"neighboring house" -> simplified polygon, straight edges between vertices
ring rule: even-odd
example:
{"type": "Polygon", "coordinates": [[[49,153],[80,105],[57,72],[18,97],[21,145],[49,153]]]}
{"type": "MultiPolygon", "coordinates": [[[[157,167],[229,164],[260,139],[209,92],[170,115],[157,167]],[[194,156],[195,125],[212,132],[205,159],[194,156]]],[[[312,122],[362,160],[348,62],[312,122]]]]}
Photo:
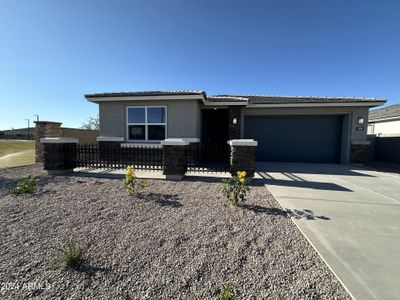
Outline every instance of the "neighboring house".
{"type": "Polygon", "coordinates": [[[400,135],[400,103],[395,105],[389,106],[382,108],[370,111],[368,121],[368,134],[383,135],[400,135]]]}
{"type": "Polygon", "coordinates": [[[3,130],[3,138],[30,138],[34,137],[35,133],[35,128],[33,127],[31,128],[22,128],[6,130],[3,130]]]}
{"type": "Polygon", "coordinates": [[[229,139],[252,139],[257,140],[256,159],[262,161],[341,163],[362,161],[361,157],[365,158],[368,149],[367,130],[368,109],[385,103],[386,99],[334,97],[313,97],[234,95],[208,96],[203,91],[150,91],[149,92],[103,93],[84,95],[88,101],[99,104],[100,130],[99,142],[119,144],[124,147],[130,147],[145,143],[156,144],[167,138],[183,138],[192,143],[211,144],[226,144],[229,139]]]}

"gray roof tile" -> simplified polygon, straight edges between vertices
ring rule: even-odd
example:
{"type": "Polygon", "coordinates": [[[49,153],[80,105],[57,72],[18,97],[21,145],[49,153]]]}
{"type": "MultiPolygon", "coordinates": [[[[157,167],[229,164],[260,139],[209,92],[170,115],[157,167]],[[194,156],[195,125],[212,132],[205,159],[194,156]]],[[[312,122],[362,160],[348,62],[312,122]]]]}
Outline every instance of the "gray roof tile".
{"type": "Polygon", "coordinates": [[[247,102],[249,98],[245,97],[237,96],[221,95],[217,95],[215,96],[207,96],[207,98],[206,99],[211,102],[247,102]]]}
{"type": "Polygon", "coordinates": [[[388,106],[383,108],[372,110],[369,113],[369,120],[383,119],[386,118],[400,117],[400,104],[395,104],[397,105],[388,106]]]}
{"type": "Polygon", "coordinates": [[[168,91],[148,91],[126,92],[108,92],[102,93],[86,94],[85,96],[86,98],[107,97],[117,97],[138,96],[158,96],[179,95],[204,95],[205,97],[205,92],[203,91],[180,90],[179,90],[172,90],[168,91]]]}
{"type": "Polygon", "coordinates": [[[330,97],[308,96],[284,96],[262,95],[219,95],[206,98],[213,102],[218,102],[221,98],[229,99],[234,102],[237,101],[247,101],[251,104],[279,104],[312,103],[338,103],[361,102],[369,102],[386,101],[386,99],[368,98],[344,97],[330,97]]]}
{"type": "Polygon", "coordinates": [[[201,95],[205,97],[206,101],[213,103],[226,102],[237,102],[245,104],[281,104],[324,103],[341,103],[360,102],[369,103],[386,101],[386,99],[368,98],[346,97],[330,97],[308,96],[298,96],[252,95],[219,95],[207,96],[204,91],[180,90],[171,90],[169,91],[149,91],[127,92],[112,92],[89,94],[85,95],[86,98],[111,97],[143,96],[157,96],[180,95],[201,95]]]}

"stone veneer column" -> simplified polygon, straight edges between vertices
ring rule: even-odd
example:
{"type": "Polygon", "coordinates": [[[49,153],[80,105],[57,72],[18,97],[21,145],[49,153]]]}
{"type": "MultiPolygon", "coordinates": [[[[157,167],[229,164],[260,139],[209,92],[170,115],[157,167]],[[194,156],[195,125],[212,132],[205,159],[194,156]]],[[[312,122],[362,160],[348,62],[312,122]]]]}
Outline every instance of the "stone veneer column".
{"type": "Polygon", "coordinates": [[[238,139],[240,139],[241,119],[241,106],[229,106],[228,110],[229,112],[229,136],[229,140],[238,139]],[[232,124],[234,119],[236,119],[236,124],[232,124]]]}
{"type": "Polygon", "coordinates": [[[352,141],[351,147],[350,150],[350,163],[366,163],[368,160],[368,150],[370,143],[370,141],[352,141]]]}
{"type": "Polygon", "coordinates": [[[42,143],[43,147],[43,165],[45,170],[47,170],[48,174],[53,175],[68,173],[73,171],[76,166],[77,152],[77,147],[78,139],[65,137],[63,138],[42,138],[40,142],[42,143]]]}
{"type": "Polygon", "coordinates": [[[187,170],[187,166],[186,149],[189,144],[189,142],[182,139],[174,138],[170,138],[172,139],[167,139],[161,142],[163,148],[164,162],[164,174],[167,180],[182,180],[187,170]]]}
{"type": "Polygon", "coordinates": [[[253,177],[255,172],[255,150],[258,142],[251,139],[238,139],[234,140],[227,141],[231,148],[231,155],[230,159],[231,169],[231,175],[235,177],[238,171],[246,171],[248,177],[253,177]]]}
{"type": "Polygon", "coordinates": [[[63,123],[57,122],[41,121],[40,121],[33,122],[36,124],[35,133],[35,162],[43,162],[43,146],[40,142],[41,138],[54,137],[60,137],[61,135],[61,124],[63,123]]]}

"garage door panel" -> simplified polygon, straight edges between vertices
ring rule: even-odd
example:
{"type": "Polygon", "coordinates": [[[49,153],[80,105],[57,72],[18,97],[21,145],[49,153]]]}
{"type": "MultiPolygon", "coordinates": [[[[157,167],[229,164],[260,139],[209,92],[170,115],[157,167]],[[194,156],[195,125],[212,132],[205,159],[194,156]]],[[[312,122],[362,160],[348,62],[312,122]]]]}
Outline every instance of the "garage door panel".
{"type": "Polygon", "coordinates": [[[244,122],[244,134],[245,138],[252,138],[258,141],[258,146],[256,150],[256,159],[262,161],[291,162],[306,162],[337,163],[340,159],[340,150],[342,126],[342,116],[246,116],[244,122]]]}

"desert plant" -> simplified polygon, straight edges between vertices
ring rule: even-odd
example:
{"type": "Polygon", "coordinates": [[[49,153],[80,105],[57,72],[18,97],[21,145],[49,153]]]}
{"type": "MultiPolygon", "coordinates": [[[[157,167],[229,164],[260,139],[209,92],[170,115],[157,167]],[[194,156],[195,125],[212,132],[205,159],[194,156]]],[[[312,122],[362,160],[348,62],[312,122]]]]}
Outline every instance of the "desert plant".
{"type": "Polygon", "coordinates": [[[224,196],[228,201],[231,206],[236,206],[246,201],[245,196],[249,193],[250,189],[248,185],[249,180],[245,178],[247,174],[245,171],[239,171],[236,176],[223,180],[222,192],[224,196]]]}
{"type": "Polygon", "coordinates": [[[26,193],[30,193],[34,192],[37,188],[37,181],[36,177],[30,175],[28,178],[21,181],[17,183],[17,185],[13,188],[11,189],[10,193],[13,195],[20,195],[26,193]]]}
{"type": "Polygon", "coordinates": [[[128,193],[132,195],[133,194],[140,189],[142,189],[149,186],[149,182],[145,180],[141,180],[137,178],[134,170],[133,166],[128,166],[126,172],[124,183],[125,187],[128,191],[128,193]]]}
{"type": "Polygon", "coordinates": [[[97,117],[90,117],[86,122],[82,124],[81,128],[83,129],[92,130],[98,130],[100,129],[99,122],[99,115],[95,116],[97,117]]]}
{"type": "Polygon", "coordinates": [[[68,240],[68,241],[65,247],[60,248],[57,250],[61,253],[61,257],[56,260],[53,266],[54,269],[67,269],[75,267],[80,264],[81,260],[82,260],[83,250],[80,246],[75,244],[72,240],[68,240]]]}
{"type": "Polygon", "coordinates": [[[234,292],[233,287],[229,284],[224,284],[219,298],[221,300],[233,300],[234,298],[234,292]]]}

